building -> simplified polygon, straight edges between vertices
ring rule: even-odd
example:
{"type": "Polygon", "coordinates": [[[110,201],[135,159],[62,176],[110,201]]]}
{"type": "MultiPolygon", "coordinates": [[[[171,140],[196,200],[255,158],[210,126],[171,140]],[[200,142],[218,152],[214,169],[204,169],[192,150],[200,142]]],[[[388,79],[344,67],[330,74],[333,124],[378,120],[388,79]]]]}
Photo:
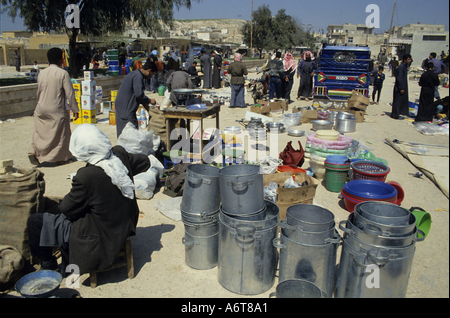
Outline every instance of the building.
{"type": "Polygon", "coordinates": [[[362,46],[366,45],[370,47],[371,51],[372,58],[376,58],[385,40],[385,34],[374,34],[374,28],[370,28],[363,24],[351,24],[347,23],[342,25],[329,25],[327,28],[327,42],[331,44],[353,46],[362,46]]]}
{"type": "Polygon", "coordinates": [[[389,41],[389,53],[400,58],[407,53],[411,54],[413,58],[413,66],[420,66],[423,60],[427,58],[431,52],[436,52],[439,58],[440,53],[443,51],[447,52],[449,49],[449,31],[445,29],[445,25],[437,24],[408,24],[403,27],[399,26],[394,27],[390,32],[389,41]]]}

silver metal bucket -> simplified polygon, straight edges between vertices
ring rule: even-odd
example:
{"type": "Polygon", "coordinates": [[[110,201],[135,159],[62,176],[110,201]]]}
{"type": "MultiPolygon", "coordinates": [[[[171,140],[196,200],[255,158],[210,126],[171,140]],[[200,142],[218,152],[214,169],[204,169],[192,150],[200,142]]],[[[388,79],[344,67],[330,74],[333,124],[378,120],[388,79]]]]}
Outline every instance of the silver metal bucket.
{"type": "Polygon", "coordinates": [[[314,284],[308,281],[300,279],[290,279],[282,282],[278,284],[276,288],[276,292],[270,294],[269,297],[284,298],[327,298],[327,294],[320,290],[320,288],[314,284]]]}
{"type": "Polygon", "coordinates": [[[358,213],[365,218],[374,222],[386,225],[397,226],[405,226],[409,225],[410,216],[411,212],[404,208],[400,207],[395,204],[385,202],[368,201],[358,204],[358,213]]]}
{"type": "Polygon", "coordinates": [[[199,237],[206,237],[211,236],[219,232],[219,222],[217,221],[218,222],[200,223],[193,223],[183,222],[185,227],[185,232],[192,236],[199,237]]]}
{"type": "Polygon", "coordinates": [[[335,285],[336,275],[337,250],[341,239],[337,239],[333,242],[321,245],[313,245],[301,244],[292,240],[281,233],[279,238],[274,239],[273,243],[275,247],[280,249],[279,278],[280,282],[290,279],[303,279],[315,284],[330,297],[332,297],[335,285]]]}
{"type": "MultiPolygon", "coordinates": [[[[233,215],[228,215],[234,219],[238,220],[251,221],[256,221],[265,220],[266,216],[266,207],[264,207],[264,209],[255,213],[251,214],[233,215]]],[[[226,212],[222,210],[222,208],[219,210],[226,215],[226,212]]]]}
{"type": "Polygon", "coordinates": [[[287,224],[286,219],[283,219],[280,223],[281,230],[284,235],[289,238],[297,242],[302,244],[315,245],[320,245],[328,243],[333,239],[338,237],[337,233],[334,226],[330,229],[326,231],[318,232],[308,232],[301,230],[299,226],[292,226],[287,224]]]}
{"type": "Polygon", "coordinates": [[[240,165],[230,165],[219,170],[219,185],[223,211],[230,215],[238,215],[253,214],[260,211],[264,208],[263,175],[259,173],[260,167],[255,165],[238,164],[240,165]]]}
{"type": "Polygon", "coordinates": [[[265,218],[258,220],[253,220],[249,218],[232,216],[227,214],[221,209],[220,212],[220,218],[223,223],[230,227],[234,229],[239,225],[250,225],[256,228],[256,230],[260,230],[272,227],[280,223],[279,211],[280,212],[279,208],[276,204],[269,200],[265,200],[265,209],[264,207],[265,214],[265,218]]]}
{"type": "Polygon", "coordinates": [[[395,226],[382,224],[368,219],[362,216],[361,216],[355,206],[353,221],[353,224],[360,229],[367,233],[373,233],[374,231],[379,232],[381,236],[390,237],[404,237],[413,234],[416,228],[416,217],[411,212],[410,215],[408,225],[401,225],[395,226]]]}
{"type": "Polygon", "coordinates": [[[192,224],[203,223],[218,222],[218,218],[219,210],[209,213],[204,212],[202,213],[191,213],[181,210],[181,218],[184,224],[185,223],[190,223],[192,224]]]}
{"type": "Polygon", "coordinates": [[[293,226],[298,226],[301,230],[309,232],[321,232],[329,230],[335,226],[334,215],[332,212],[326,209],[319,206],[308,204],[296,204],[287,208],[286,215],[287,224],[293,226]]]}
{"type": "Polygon", "coordinates": [[[413,233],[407,236],[401,237],[388,237],[382,236],[382,232],[368,230],[364,231],[355,226],[353,223],[354,214],[350,214],[347,221],[342,221],[339,223],[339,227],[344,233],[344,239],[349,235],[364,242],[375,245],[390,247],[394,247],[409,246],[415,242],[419,242],[425,240],[425,233],[417,228],[413,233]],[[419,238],[417,235],[419,233],[423,236],[419,238]]]}
{"type": "Polygon", "coordinates": [[[224,221],[224,214],[220,212],[218,259],[218,281],[225,289],[238,294],[251,295],[255,295],[263,293],[269,290],[274,284],[278,261],[276,248],[272,244],[273,239],[277,236],[278,222],[272,222],[280,219],[278,214],[269,221],[250,221],[236,220],[233,228],[224,221]],[[257,228],[257,224],[268,227],[257,228]]]}
{"type": "Polygon", "coordinates": [[[219,234],[218,232],[212,235],[208,236],[194,236],[185,231],[185,236],[182,240],[182,242],[185,246],[185,260],[186,264],[192,268],[202,270],[213,268],[218,265],[218,248],[219,234]]]}
{"type": "Polygon", "coordinates": [[[184,186],[182,201],[180,205],[181,210],[192,213],[204,213],[202,212],[210,213],[219,209],[220,201],[219,179],[218,174],[220,169],[216,167],[204,164],[190,164],[186,170],[186,178],[184,186]]]}
{"type": "Polygon", "coordinates": [[[335,298],[401,298],[405,297],[412,267],[415,248],[407,247],[401,255],[390,254],[389,250],[373,247],[368,250],[361,247],[357,249],[351,246],[348,238],[343,240],[343,244],[336,286],[335,298]]]}

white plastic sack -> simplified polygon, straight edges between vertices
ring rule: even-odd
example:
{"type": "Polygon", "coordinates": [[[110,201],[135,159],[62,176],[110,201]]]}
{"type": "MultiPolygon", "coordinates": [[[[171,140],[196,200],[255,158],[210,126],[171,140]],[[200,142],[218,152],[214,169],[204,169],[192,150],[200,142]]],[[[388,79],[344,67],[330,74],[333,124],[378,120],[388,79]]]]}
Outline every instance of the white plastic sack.
{"type": "Polygon", "coordinates": [[[264,187],[264,198],[270,201],[275,202],[276,202],[277,192],[278,184],[275,182],[270,182],[267,187],[264,187]]]}
{"type": "Polygon", "coordinates": [[[145,172],[139,174],[134,177],[135,190],[136,198],[139,199],[148,200],[153,197],[157,182],[158,170],[151,168],[145,172]]]}
{"type": "Polygon", "coordinates": [[[175,221],[180,221],[181,219],[181,212],[180,207],[182,199],[182,195],[178,197],[171,198],[169,199],[164,201],[160,201],[155,204],[155,206],[162,214],[171,219],[175,221]]]}
{"type": "Polygon", "coordinates": [[[149,155],[148,157],[150,161],[151,165],[151,168],[155,169],[158,173],[158,177],[161,179],[163,177],[164,173],[164,166],[157,158],[152,155],[149,155]]]}
{"type": "Polygon", "coordinates": [[[148,131],[146,130],[140,130],[136,129],[132,123],[128,122],[122,132],[117,141],[117,145],[124,147],[129,153],[136,154],[143,154],[147,156],[150,155],[153,148],[153,130],[148,131]]]}
{"type": "Polygon", "coordinates": [[[269,156],[265,156],[259,163],[260,167],[260,174],[271,174],[276,173],[278,166],[282,165],[282,160],[280,163],[280,159],[273,157],[269,156]]]}

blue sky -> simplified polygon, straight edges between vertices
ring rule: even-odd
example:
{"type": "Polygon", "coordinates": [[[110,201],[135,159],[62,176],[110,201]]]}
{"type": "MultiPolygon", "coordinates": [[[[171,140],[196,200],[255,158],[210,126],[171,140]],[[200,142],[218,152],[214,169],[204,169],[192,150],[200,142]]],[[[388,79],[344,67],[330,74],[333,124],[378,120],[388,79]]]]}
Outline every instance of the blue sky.
{"type": "MultiPolygon", "coordinates": [[[[281,9],[286,9],[286,13],[299,20],[304,24],[312,27],[313,31],[318,32],[321,28],[326,32],[327,25],[348,23],[357,24],[364,24],[369,13],[364,12],[368,4],[377,4],[380,10],[380,28],[375,30],[375,33],[381,33],[389,29],[395,0],[342,0],[338,1],[324,0],[319,1],[289,0],[277,0],[273,1],[261,0],[253,0],[253,10],[266,3],[274,16],[281,9]]],[[[449,30],[449,0],[397,0],[397,6],[393,22],[394,26],[403,26],[410,23],[435,24],[444,24],[449,30]]],[[[252,0],[205,0],[198,2],[194,0],[190,10],[183,8],[179,10],[174,9],[174,19],[207,19],[236,18],[250,20],[252,0]]],[[[11,18],[4,13],[1,17],[1,30],[25,30],[21,18],[17,18],[13,24],[11,18]]]]}

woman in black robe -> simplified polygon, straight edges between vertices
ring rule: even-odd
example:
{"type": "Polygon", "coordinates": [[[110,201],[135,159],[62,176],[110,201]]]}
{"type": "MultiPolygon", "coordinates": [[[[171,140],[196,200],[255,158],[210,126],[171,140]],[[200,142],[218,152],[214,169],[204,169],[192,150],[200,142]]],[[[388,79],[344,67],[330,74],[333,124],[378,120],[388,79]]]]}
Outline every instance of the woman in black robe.
{"type": "Polygon", "coordinates": [[[420,95],[418,112],[415,120],[416,122],[425,121],[432,121],[434,116],[436,112],[436,105],[434,105],[435,87],[439,85],[440,81],[438,75],[434,71],[434,64],[431,62],[427,62],[427,70],[421,77],[419,81],[419,86],[421,86],[421,90],[420,95]]]}
{"type": "Polygon", "coordinates": [[[217,51],[213,51],[212,55],[213,57],[213,67],[212,86],[217,89],[221,88],[221,79],[220,75],[222,64],[222,59],[221,55],[219,55],[217,51]]]}
{"type": "Polygon", "coordinates": [[[399,115],[409,116],[409,108],[408,85],[408,80],[407,76],[408,66],[412,63],[412,58],[410,54],[405,54],[401,65],[394,71],[395,79],[394,94],[392,106],[391,118],[395,119],[399,119],[399,115]]]}

